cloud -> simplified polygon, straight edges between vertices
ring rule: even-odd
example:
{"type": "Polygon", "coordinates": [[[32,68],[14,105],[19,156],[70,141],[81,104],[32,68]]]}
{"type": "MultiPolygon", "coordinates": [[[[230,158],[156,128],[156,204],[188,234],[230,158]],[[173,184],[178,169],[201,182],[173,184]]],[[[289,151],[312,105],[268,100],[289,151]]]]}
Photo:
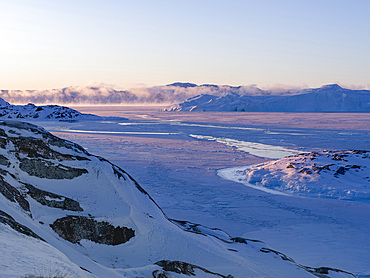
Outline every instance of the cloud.
{"type": "MultiPolygon", "coordinates": [[[[120,105],[143,104],[148,104],[167,105],[180,103],[192,97],[203,94],[207,94],[219,96],[223,96],[230,93],[234,93],[240,95],[249,95],[253,96],[260,95],[284,95],[299,94],[303,92],[303,87],[279,84],[263,89],[258,88],[256,84],[245,86],[212,85],[206,84],[193,87],[171,86],[172,85],[163,86],[147,87],[142,84],[127,90],[114,89],[114,85],[97,82],[92,82],[87,86],[72,86],[60,89],[44,90],[0,90],[0,97],[12,104],[22,104],[33,103],[39,105],[43,104],[72,105],[120,105]]],[[[366,86],[342,86],[346,88],[361,89],[367,88],[366,86]]]]}

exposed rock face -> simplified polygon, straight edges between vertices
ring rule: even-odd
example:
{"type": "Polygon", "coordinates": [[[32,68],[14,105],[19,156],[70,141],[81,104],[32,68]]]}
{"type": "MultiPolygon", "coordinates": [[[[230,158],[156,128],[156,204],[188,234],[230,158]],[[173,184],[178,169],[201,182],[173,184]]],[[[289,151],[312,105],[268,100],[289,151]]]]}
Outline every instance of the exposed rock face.
{"type": "Polygon", "coordinates": [[[9,161],[5,156],[1,155],[0,156],[0,165],[7,166],[9,162],[9,161]]]}
{"type": "Polygon", "coordinates": [[[50,207],[59,208],[64,210],[77,211],[83,211],[83,210],[78,202],[72,199],[56,194],[46,191],[38,189],[35,187],[29,184],[25,184],[25,186],[28,190],[28,194],[34,199],[38,202],[42,204],[50,207]]]}
{"type": "Polygon", "coordinates": [[[80,156],[75,156],[61,153],[55,150],[51,149],[50,145],[53,143],[48,140],[42,139],[38,139],[26,137],[19,137],[8,137],[7,139],[13,143],[16,153],[23,154],[27,155],[30,159],[31,158],[56,159],[65,161],[82,160],[88,160],[87,158],[80,156]]]}
{"type": "MultiPolygon", "coordinates": [[[[30,153],[26,151],[28,147],[29,150],[29,145],[38,144],[39,140],[35,138],[31,137],[14,136],[10,136],[1,127],[5,127],[17,129],[26,131],[32,133],[34,137],[38,136],[42,137],[43,141],[48,143],[45,145],[41,143],[41,145],[48,147],[53,146],[59,147],[63,147],[74,151],[75,153],[79,153],[85,156],[91,156],[82,147],[74,143],[57,137],[51,134],[42,128],[29,123],[16,121],[0,121],[0,148],[5,148],[6,144],[11,140],[14,140],[15,145],[18,145],[19,150],[25,149],[25,153],[30,153]],[[22,141],[26,138],[25,144],[17,144],[18,140],[22,141]],[[34,142],[31,144],[28,142],[34,142]]],[[[68,157],[77,160],[88,160],[88,158],[80,156],[70,156],[65,154],[58,159],[68,159],[68,157]]],[[[48,154],[49,149],[40,153],[42,154],[48,154]]],[[[53,150],[52,150],[55,154],[57,156],[62,154],[53,150]]],[[[9,130],[9,133],[15,134],[16,131],[9,130]]]]}
{"type": "Polygon", "coordinates": [[[15,221],[11,216],[4,212],[5,211],[0,210],[0,223],[6,224],[10,226],[13,229],[25,235],[33,237],[38,239],[42,240],[44,240],[32,231],[32,230],[25,226],[15,221]]]}
{"type": "Polygon", "coordinates": [[[89,172],[85,169],[74,168],[59,164],[55,165],[54,163],[40,159],[32,159],[24,158],[19,160],[21,161],[19,166],[21,170],[27,173],[32,176],[35,176],[40,178],[55,179],[72,179],[77,177],[83,174],[89,172]]]}
{"type": "Polygon", "coordinates": [[[82,239],[87,239],[97,243],[111,245],[116,245],[121,244],[126,242],[135,235],[134,230],[124,227],[115,227],[107,222],[103,221],[99,222],[93,219],[82,216],[68,216],[56,220],[53,224],[50,225],[55,232],[61,237],[73,243],[78,243],[82,239]]]}
{"type": "Polygon", "coordinates": [[[190,276],[196,276],[195,271],[195,270],[199,270],[207,274],[213,275],[216,277],[229,278],[233,278],[233,276],[231,275],[225,276],[218,273],[215,273],[208,270],[202,267],[188,263],[180,261],[161,260],[157,262],[154,264],[158,265],[163,268],[164,271],[154,271],[152,274],[154,278],[162,278],[171,277],[165,272],[172,272],[180,274],[184,274],[190,276]]]}
{"type": "Polygon", "coordinates": [[[22,209],[29,212],[30,211],[30,207],[28,202],[25,198],[25,196],[20,193],[17,189],[5,181],[4,180],[2,176],[0,176],[0,193],[8,199],[9,201],[18,203],[22,209]]]}
{"type": "MultiPolygon", "coordinates": [[[[86,169],[80,169],[67,166],[56,162],[81,160],[89,160],[88,158],[77,155],[64,154],[52,148],[52,146],[65,147],[71,149],[77,149],[84,154],[87,154],[73,143],[69,144],[67,141],[63,142],[61,140],[41,129],[37,129],[30,124],[17,122],[7,122],[6,125],[11,128],[6,131],[0,128],[0,147],[4,149],[7,148],[9,152],[12,152],[19,161],[19,168],[30,175],[49,179],[72,179],[88,172],[86,169]],[[15,128],[20,128],[41,135],[43,138],[36,138],[28,137],[19,133],[15,128]]],[[[9,160],[4,156],[0,154],[0,165],[8,166],[9,160]]],[[[4,125],[5,123],[1,121],[0,125],[4,125]]]]}

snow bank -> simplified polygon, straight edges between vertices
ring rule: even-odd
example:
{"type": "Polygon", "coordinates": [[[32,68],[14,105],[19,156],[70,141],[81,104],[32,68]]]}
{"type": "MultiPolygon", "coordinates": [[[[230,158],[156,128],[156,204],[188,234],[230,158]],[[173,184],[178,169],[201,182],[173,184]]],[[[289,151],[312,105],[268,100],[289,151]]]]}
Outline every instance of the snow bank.
{"type": "Polygon", "coordinates": [[[225,169],[219,172],[219,175],[225,178],[240,182],[252,187],[272,193],[277,192],[313,197],[331,198],[369,202],[370,200],[370,152],[366,151],[352,150],[344,151],[327,151],[306,153],[290,157],[286,157],[279,160],[237,169],[225,169]]]}

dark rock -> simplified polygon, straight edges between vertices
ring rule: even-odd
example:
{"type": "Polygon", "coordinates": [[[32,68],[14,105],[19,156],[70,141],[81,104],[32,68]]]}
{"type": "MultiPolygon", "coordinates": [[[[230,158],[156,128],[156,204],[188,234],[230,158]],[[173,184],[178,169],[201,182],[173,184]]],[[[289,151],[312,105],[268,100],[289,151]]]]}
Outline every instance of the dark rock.
{"type": "Polygon", "coordinates": [[[0,165],[7,166],[8,165],[9,161],[6,157],[0,154],[0,165]]]}
{"type": "MultiPolygon", "coordinates": [[[[37,134],[42,135],[43,139],[47,141],[50,145],[67,148],[83,154],[87,156],[91,156],[87,151],[77,144],[57,137],[48,132],[42,128],[32,124],[24,122],[4,120],[0,122],[0,127],[3,126],[13,127],[14,128],[27,130],[37,135],[37,134]]],[[[0,129],[0,136],[3,136],[10,140],[12,138],[8,137],[4,130],[0,129]]],[[[79,160],[89,160],[88,158],[82,157],[78,157],[74,156],[73,158],[79,160]]],[[[29,139],[34,139],[32,138],[26,138],[29,139]]],[[[12,137],[13,139],[17,137],[12,137]]],[[[51,150],[54,152],[56,151],[51,150]]]]}
{"type": "Polygon", "coordinates": [[[343,158],[349,155],[343,154],[334,154],[332,157],[333,160],[342,161],[347,161],[347,160],[343,158]]]}
{"type": "Polygon", "coordinates": [[[9,201],[13,202],[17,202],[23,210],[30,212],[30,207],[28,202],[22,194],[14,187],[5,181],[4,180],[1,176],[0,179],[0,193],[2,193],[9,201]]]}
{"type": "Polygon", "coordinates": [[[327,267],[312,268],[310,267],[303,267],[305,270],[309,272],[318,277],[331,277],[330,272],[330,271],[343,274],[349,275],[353,277],[357,277],[354,274],[349,272],[338,269],[327,267]],[[327,276],[328,275],[330,276],[327,276]]]}
{"type": "Polygon", "coordinates": [[[7,140],[4,138],[0,137],[0,146],[2,149],[6,149],[5,148],[7,144],[7,140]]]}
{"type": "Polygon", "coordinates": [[[56,151],[51,149],[49,142],[45,139],[38,139],[26,137],[9,137],[8,139],[14,144],[16,152],[24,154],[31,158],[35,158],[54,159],[69,161],[76,160],[88,160],[87,158],[65,154],[56,151]]]}
{"type": "Polygon", "coordinates": [[[82,216],[68,216],[56,220],[54,223],[50,225],[52,228],[60,237],[73,243],[78,243],[82,239],[87,239],[100,244],[114,245],[118,245],[126,242],[130,239],[135,236],[135,231],[129,228],[119,226],[115,227],[107,222],[104,221],[100,222],[90,218],[82,216]]]}
{"type": "Polygon", "coordinates": [[[3,211],[0,210],[0,223],[6,224],[8,225],[13,229],[25,235],[33,237],[40,240],[45,241],[35,233],[32,230],[25,226],[17,222],[9,215],[3,211]]]}
{"type": "MultiPolygon", "coordinates": [[[[210,274],[214,275],[218,277],[227,278],[233,278],[233,276],[231,275],[225,276],[221,274],[213,272],[210,271],[202,267],[188,263],[180,261],[161,260],[161,261],[156,262],[155,264],[163,268],[164,271],[173,272],[180,274],[184,274],[190,276],[195,276],[195,269],[198,269],[208,274],[210,274]]],[[[160,276],[167,274],[164,272],[153,271],[153,277],[158,278],[165,277],[169,277],[167,276],[160,276]]]]}
{"type": "Polygon", "coordinates": [[[330,171],[330,168],[329,167],[335,164],[328,164],[330,165],[325,165],[321,166],[313,165],[312,168],[316,173],[320,173],[322,170],[326,170],[330,171]]]}
{"type": "Polygon", "coordinates": [[[289,261],[295,263],[295,261],[289,257],[282,253],[275,250],[268,248],[264,248],[264,247],[260,249],[260,252],[267,253],[272,253],[279,256],[282,259],[286,261],[289,261]]]}
{"type": "Polygon", "coordinates": [[[240,243],[247,244],[247,240],[243,238],[239,237],[234,237],[236,238],[232,238],[233,241],[237,243],[240,243]]]}
{"type": "Polygon", "coordinates": [[[152,272],[152,274],[153,278],[170,278],[170,276],[169,276],[168,272],[162,270],[161,272],[160,270],[156,270],[152,272]]]}
{"type": "Polygon", "coordinates": [[[60,165],[54,165],[51,162],[40,159],[36,159],[20,158],[21,162],[19,166],[21,170],[27,173],[32,176],[35,176],[40,178],[55,179],[72,179],[77,177],[83,174],[89,172],[85,169],[74,168],[58,164],[60,165]]]}
{"type": "Polygon", "coordinates": [[[72,199],[57,194],[42,190],[38,189],[35,187],[29,184],[25,184],[25,186],[28,190],[28,194],[34,199],[38,202],[42,204],[50,207],[59,208],[64,210],[77,211],[83,211],[83,210],[78,202],[72,199]],[[47,197],[51,198],[53,200],[48,200],[47,197]]]}
{"type": "Polygon", "coordinates": [[[312,173],[311,169],[309,169],[304,167],[302,168],[297,172],[301,173],[312,174],[312,173]]]}
{"type": "Polygon", "coordinates": [[[127,180],[126,179],[124,176],[122,171],[120,171],[120,169],[118,167],[114,166],[112,166],[114,173],[119,179],[122,178],[123,180],[127,180]]]}
{"type": "Polygon", "coordinates": [[[339,174],[344,175],[347,170],[345,167],[341,166],[337,169],[337,170],[335,174],[339,174]]]}

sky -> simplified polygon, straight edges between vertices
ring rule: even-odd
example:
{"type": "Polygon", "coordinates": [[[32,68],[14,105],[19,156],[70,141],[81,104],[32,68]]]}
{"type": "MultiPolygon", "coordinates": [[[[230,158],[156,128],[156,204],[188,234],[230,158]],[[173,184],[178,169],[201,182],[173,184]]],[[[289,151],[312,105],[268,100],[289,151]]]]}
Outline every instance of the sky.
{"type": "Polygon", "coordinates": [[[132,87],[163,85],[175,82],[190,82],[200,84],[256,85],[262,88],[285,86],[300,87],[318,87],[324,84],[337,83],[349,87],[370,88],[370,0],[312,0],[308,1],[288,0],[157,0],[129,0],[0,0],[0,89],[46,89],[88,85],[93,83],[107,84],[120,89],[127,89],[132,87]]]}

